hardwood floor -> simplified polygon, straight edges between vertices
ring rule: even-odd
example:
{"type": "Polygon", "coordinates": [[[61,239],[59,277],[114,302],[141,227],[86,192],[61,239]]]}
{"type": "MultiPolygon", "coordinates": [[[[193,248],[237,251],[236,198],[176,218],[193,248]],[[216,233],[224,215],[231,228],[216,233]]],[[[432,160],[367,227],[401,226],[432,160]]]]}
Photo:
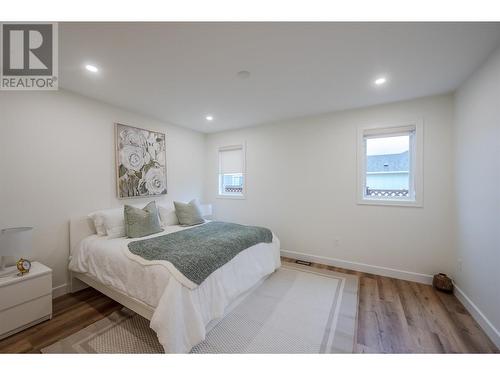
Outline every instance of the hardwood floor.
{"type": "MultiPolygon", "coordinates": [[[[363,273],[317,264],[311,266],[357,275],[360,280],[357,339],[356,352],[361,353],[499,353],[497,349],[462,305],[454,296],[435,291],[431,286],[363,273]]],[[[40,349],[74,333],[115,311],[120,309],[121,305],[95,290],[89,288],[75,294],[62,296],[54,300],[54,314],[52,320],[39,324],[15,335],[0,341],[0,353],[39,353],[40,349]]],[[[284,258],[285,263],[294,261],[284,258]]]]}
{"type": "MultiPolygon", "coordinates": [[[[437,291],[428,285],[369,274],[318,264],[312,264],[313,267],[330,269],[334,271],[357,275],[360,281],[358,315],[358,323],[356,353],[499,353],[496,347],[490,340],[455,296],[437,291]]],[[[294,262],[294,260],[285,258],[284,261],[294,262]]]]}
{"type": "Polygon", "coordinates": [[[120,309],[121,305],[95,290],[91,287],[74,294],[68,294],[53,300],[53,317],[50,321],[46,321],[0,341],[0,353],[39,353],[41,349],[77,332],[87,326],[120,309]]]}

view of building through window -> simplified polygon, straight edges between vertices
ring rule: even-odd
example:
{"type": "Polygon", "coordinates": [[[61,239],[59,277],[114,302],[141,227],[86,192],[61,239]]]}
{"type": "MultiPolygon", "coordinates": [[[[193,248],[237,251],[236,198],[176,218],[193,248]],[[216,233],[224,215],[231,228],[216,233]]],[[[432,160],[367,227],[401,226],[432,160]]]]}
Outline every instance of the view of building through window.
{"type": "Polygon", "coordinates": [[[240,173],[235,173],[233,174],[223,174],[221,178],[222,178],[222,189],[223,193],[231,194],[232,193],[236,193],[241,194],[243,191],[243,175],[240,173]]]}
{"type": "Polygon", "coordinates": [[[378,137],[366,139],[366,187],[365,196],[370,197],[400,197],[405,198],[409,196],[410,178],[410,160],[409,156],[410,144],[410,135],[378,137]]]}

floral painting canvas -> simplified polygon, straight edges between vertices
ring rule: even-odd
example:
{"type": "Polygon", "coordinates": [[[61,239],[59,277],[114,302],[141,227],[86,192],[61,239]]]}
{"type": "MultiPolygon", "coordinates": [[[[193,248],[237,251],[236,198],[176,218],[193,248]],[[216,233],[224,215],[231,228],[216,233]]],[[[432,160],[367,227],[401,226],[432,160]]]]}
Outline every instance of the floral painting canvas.
{"type": "Polygon", "coordinates": [[[116,142],[117,180],[118,194],[119,198],[154,196],[167,194],[166,168],[166,155],[165,134],[120,124],[116,124],[116,142]]]}

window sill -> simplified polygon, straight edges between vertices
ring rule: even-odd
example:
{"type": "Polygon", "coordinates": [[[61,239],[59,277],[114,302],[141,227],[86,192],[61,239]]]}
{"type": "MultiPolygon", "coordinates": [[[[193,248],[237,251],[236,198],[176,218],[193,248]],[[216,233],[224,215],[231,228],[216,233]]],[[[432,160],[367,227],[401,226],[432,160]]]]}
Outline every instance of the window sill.
{"type": "Polygon", "coordinates": [[[246,199],[245,196],[241,195],[242,196],[236,195],[220,195],[220,194],[215,197],[218,199],[231,199],[242,200],[246,199]]]}
{"type": "Polygon", "coordinates": [[[418,201],[404,200],[397,200],[375,199],[368,199],[364,198],[362,199],[358,199],[357,205],[365,205],[388,206],[412,207],[420,208],[424,206],[423,205],[422,202],[418,201]]]}

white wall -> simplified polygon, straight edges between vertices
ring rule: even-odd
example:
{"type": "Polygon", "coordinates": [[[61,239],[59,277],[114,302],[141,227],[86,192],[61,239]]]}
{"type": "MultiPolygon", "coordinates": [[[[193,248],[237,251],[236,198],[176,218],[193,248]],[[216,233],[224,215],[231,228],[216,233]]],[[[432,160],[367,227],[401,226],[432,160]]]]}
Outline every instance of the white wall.
{"type": "Polygon", "coordinates": [[[257,127],[206,135],[173,126],[62,90],[58,92],[0,92],[0,227],[31,225],[36,228],[34,258],[54,268],[54,286],[64,285],[67,281],[68,221],[71,216],[85,214],[92,210],[124,204],[116,198],[114,159],[114,123],[118,122],[167,132],[168,194],[159,200],[165,203],[202,196],[213,204],[218,219],[268,226],[280,237],[283,249],[330,259],[354,262],[349,268],[356,268],[359,263],[393,269],[427,275],[442,271],[452,274],[464,295],[478,312],[475,316],[493,338],[500,326],[500,301],[497,290],[500,283],[500,140],[500,108],[498,100],[500,85],[500,50],[460,88],[456,96],[446,95],[291,120],[257,127]],[[356,205],[356,128],[361,125],[392,124],[409,119],[424,119],[424,208],[356,205]],[[217,147],[246,142],[247,158],[247,196],[245,200],[217,199],[217,147]]]}
{"type": "Polygon", "coordinates": [[[309,254],[430,275],[439,271],[449,272],[453,269],[452,172],[452,131],[453,97],[447,95],[292,120],[269,125],[208,135],[206,147],[206,177],[205,200],[213,202],[216,218],[270,227],[281,239],[282,249],[309,254]],[[424,119],[424,208],[356,205],[356,171],[357,127],[372,124],[392,124],[412,119],[424,119]],[[243,200],[217,199],[217,147],[246,142],[247,152],[247,198],[243,200]]]}
{"type": "Polygon", "coordinates": [[[500,209],[500,48],[490,58],[481,69],[474,73],[458,91],[456,95],[455,112],[455,183],[457,187],[457,260],[461,260],[462,267],[457,266],[455,274],[457,285],[489,322],[490,327],[483,326],[500,347],[500,209]]]}
{"type": "Polygon", "coordinates": [[[54,269],[54,286],[66,284],[69,247],[68,220],[72,215],[87,214],[93,210],[116,206],[129,202],[142,202],[136,199],[120,201],[116,198],[114,152],[114,123],[118,122],[165,132],[167,136],[167,174],[168,194],[164,197],[157,199],[167,203],[173,200],[187,200],[202,196],[203,186],[203,163],[204,138],[203,134],[169,125],[62,90],[58,92],[0,92],[0,228],[14,226],[32,226],[36,227],[35,240],[36,253],[33,258],[43,262],[54,269]]]}

